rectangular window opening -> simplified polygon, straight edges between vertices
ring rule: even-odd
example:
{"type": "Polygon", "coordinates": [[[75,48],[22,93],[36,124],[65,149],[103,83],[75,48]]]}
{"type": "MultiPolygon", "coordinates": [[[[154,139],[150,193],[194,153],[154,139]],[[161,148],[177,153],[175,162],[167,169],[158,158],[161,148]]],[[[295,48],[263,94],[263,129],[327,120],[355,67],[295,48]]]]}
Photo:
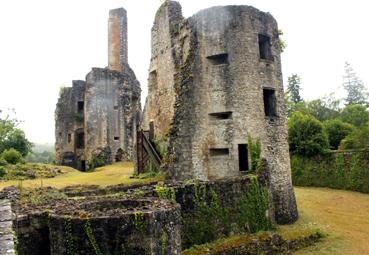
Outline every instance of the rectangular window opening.
{"type": "Polygon", "coordinates": [[[223,54],[219,54],[208,56],[207,57],[207,58],[212,64],[217,65],[228,64],[228,54],[226,53],[221,53],[223,54]]]}
{"type": "Polygon", "coordinates": [[[62,132],[58,132],[60,133],[58,134],[60,139],[62,136],[62,132]]]}
{"type": "Polygon", "coordinates": [[[84,147],[84,134],[83,132],[81,133],[77,133],[76,146],[77,149],[83,149],[84,147]]]}
{"type": "Polygon", "coordinates": [[[114,108],[114,110],[118,110],[118,105],[115,105],[114,108]]]}
{"type": "Polygon", "coordinates": [[[272,53],[271,55],[271,50],[270,37],[265,35],[259,34],[258,33],[258,37],[259,49],[260,59],[271,60],[273,60],[272,53]]]}
{"type": "Polygon", "coordinates": [[[273,89],[263,89],[263,96],[264,104],[265,116],[271,117],[276,116],[276,103],[275,90],[273,89]]]}
{"type": "Polygon", "coordinates": [[[77,109],[79,113],[84,111],[84,101],[78,101],[78,107],[77,108],[79,109],[77,109]]]}
{"type": "Polygon", "coordinates": [[[231,119],[232,117],[232,112],[230,111],[226,111],[228,112],[223,112],[211,113],[209,114],[210,118],[216,120],[220,120],[231,119]]]}
{"type": "Polygon", "coordinates": [[[120,138],[116,136],[115,135],[114,140],[116,140],[116,141],[120,139],[120,138]]]}
{"type": "Polygon", "coordinates": [[[238,145],[239,167],[239,171],[247,171],[249,170],[248,153],[248,149],[247,144],[240,144],[238,145]]]}
{"type": "Polygon", "coordinates": [[[72,142],[71,141],[71,134],[68,134],[68,143],[72,142]]]}
{"type": "Polygon", "coordinates": [[[229,154],[229,149],[227,148],[213,148],[209,150],[210,156],[228,156],[229,154]]]}

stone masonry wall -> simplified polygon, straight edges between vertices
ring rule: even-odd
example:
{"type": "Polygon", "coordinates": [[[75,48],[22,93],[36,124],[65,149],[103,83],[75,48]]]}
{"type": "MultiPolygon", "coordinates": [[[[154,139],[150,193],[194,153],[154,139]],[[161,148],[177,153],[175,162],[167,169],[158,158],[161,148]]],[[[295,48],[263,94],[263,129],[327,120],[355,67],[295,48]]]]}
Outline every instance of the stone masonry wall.
{"type": "Polygon", "coordinates": [[[148,95],[146,108],[149,110],[144,112],[143,124],[142,125],[145,130],[149,130],[149,121],[154,120],[155,133],[159,140],[163,140],[168,136],[170,127],[174,112],[175,95],[174,86],[174,78],[173,73],[175,72],[174,68],[173,49],[174,45],[171,36],[172,30],[174,30],[177,24],[183,19],[181,11],[181,7],[178,3],[169,1],[163,4],[157,12],[151,34],[151,55],[150,70],[148,84],[148,95]]]}
{"type": "Polygon", "coordinates": [[[86,124],[85,131],[86,135],[85,150],[86,160],[90,161],[94,154],[98,154],[102,150],[110,151],[110,155],[106,163],[125,160],[132,160],[133,146],[136,135],[136,129],[140,116],[141,107],[140,106],[140,86],[129,66],[125,64],[125,72],[121,72],[98,68],[93,68],[86,78],[86,85],[85,120],[86,124]]]}
{"type": "Polygon", "coordinates": [[[127,14],[126,10],[122,8],[117,8],[119,9],[110,10],[109,14],[108,29],[108,36],[109,34],[108,43],[108,58],[109,66],[108,64],[109,69],[122,72],[125,64],[129,63],[128,62],[128,50],[127,27],[127,14]]]}
{"type": "Polygon", "coordinates": [[[74,80],[71,88],[63,88],[59,99],[57,105],[55,113],[55,149],[56,153],[55,158],[57,164],[68,165],[77,168],[79,167],[78,162],[84,159],[83,150],[78,149],[76,145],[77,134],[76,131],[79,130],[83,132],[84,124],[83,114],[83,109],[79,111],[78,106],[79,102],[84,103],[85,85],[85,81],[74,80]]]}
{"type": "MultiPolygon", "coordinates": [[[[291,180],[286,121],[281,69],[277,23],[271,15],[247,6],[225,6],[206,9],[185,20],[170,23],[169,36],[165,34],[167,30],[153,30],[153,38],[169,37],[171,46],[174,69],[170,76],[174,78],[175,101],[173,110],[169,100],[157,100],[154,108],[150,103],[150,96],[154,98],[159,89],[150,92],[147,107],[148,116],[157,109],[169,108],[168,112],[174,111],[173,117],[165,123],[172,123],[169,130],[168,167],[172,177],[177,180],[194,179],[209,180],[242,175],[241,162],[247,161],[250,166],[248,156],[240,148],[247,147],[248,135],[255,141],[260,138],[262,149],[261,157],[266,159],[271,175],[271,192],[274,203],[277,222],[282,223],[292,222],[297,219],[297,209],[291,180]]],[[[166,1],[157,13],[156,20],[169,20],[170,16],[181,17],[179,3],[166,1]]],[[[159,54],[155,61],[169,63],[166,54],[159,54]]],[[[163,79],[161,73],[157,72],[157,80],[163,79]]],[[[153,117],[154,122],[161,123],[160,118],[153,117]]]]}
{"type": "Polygon", "coordinates": [[[169,201],[152,198],[130,199],[117,199],[93,200],[86,200],[75,202],[71,202],[61,207],[62,203],[53,206],[45,212],[38,211],[35,207],[35,211],[27,215],[19,214],[15,222],[15,227],[19,241],[18,250],[18,255],[28,255],[51,254],[55,255],[80,254],[125,254],[129,255],[140,254],[180,254],[181,249],[180,228],[180,206],[169,201]]]}
{"type": "Polygon", "coordinates": [[[10,201],[3,199],[1,200],[0,201],[0,254],[9,255],[16,255],[15,250],[13,234],[12,223],[12,212],[11,205],[10,201]]]}

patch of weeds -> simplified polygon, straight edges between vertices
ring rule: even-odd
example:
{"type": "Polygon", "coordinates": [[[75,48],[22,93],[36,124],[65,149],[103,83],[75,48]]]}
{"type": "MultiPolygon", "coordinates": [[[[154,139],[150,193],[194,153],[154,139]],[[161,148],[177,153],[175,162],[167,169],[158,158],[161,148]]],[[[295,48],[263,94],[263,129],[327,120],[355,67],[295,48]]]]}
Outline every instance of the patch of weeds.
{"type": "Polygon", "coordinates": [[[173,187],[169,187],[156,185],[154,188],[154,190],[158,196],[158,197],[162,199],[166,199],[174,201],[176,201],[176,196],[175,189],[173,187]]]}

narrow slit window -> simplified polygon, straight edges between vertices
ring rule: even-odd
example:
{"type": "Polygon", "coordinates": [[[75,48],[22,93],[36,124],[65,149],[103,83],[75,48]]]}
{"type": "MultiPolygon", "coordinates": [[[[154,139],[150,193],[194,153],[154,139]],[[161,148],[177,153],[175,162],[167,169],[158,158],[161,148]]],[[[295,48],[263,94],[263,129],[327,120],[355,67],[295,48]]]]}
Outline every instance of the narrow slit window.
{"type": "Polygon", "coordinates": [[[68,143],[72,142],[71,141],[71,134],[68,134],[68,143]]]}
{"type": "Polygon", "coordinates": [[[276,116],[276,101],[275,90],[273,89],[263,89],[263,96],[264,104],[265,116],[271,117],[276,116]]]}
{"type": "Polygon", "coordinates": [[[77,109],[79,113],[83,112],[84,110],[84,101],[78,101],[77,106],[78,109],[77,109]]]}
{"type": "Polygon", "coordinates": [[[228,156],[229,154],[229,149],[227,148],[214,148],[209,150],[210,154],[210,156],[228,156]]]}
{"type": "Polygon", "coordinates": [[[259,34],[258,37],[259,49],[260,59],[271,60],[273,60],[272,53],[271,55],[271,50],[270,37],[265,35],[259,34]]]}
{"type": "Polygon", "coordinates": [[[226,111],[228,112],[223,112],[211,113],[209,114],[210,118],[210,119],[219,120],[231,119],[232,117],[232,112],[230,111],[226,111]]]}
{"type": "Polygon", "coordinates": [[[213,65],[217,65],[228,64],[228,54],[226,53],[221,53],[223,54],[219,54],[208,56],[207,58],[213,65]]]}
{"type": "Polygon", "coordinates": [[[248,151],[248,149],[247,144],[239,144],[238,147],[239,165],[239,171],[248,171],[249,169],[248,151]]]}
{"type": "Polygon", "coordinates": [[[62,136],[62,132],[59,132],[59,138],[63,137],[62,136]]]}

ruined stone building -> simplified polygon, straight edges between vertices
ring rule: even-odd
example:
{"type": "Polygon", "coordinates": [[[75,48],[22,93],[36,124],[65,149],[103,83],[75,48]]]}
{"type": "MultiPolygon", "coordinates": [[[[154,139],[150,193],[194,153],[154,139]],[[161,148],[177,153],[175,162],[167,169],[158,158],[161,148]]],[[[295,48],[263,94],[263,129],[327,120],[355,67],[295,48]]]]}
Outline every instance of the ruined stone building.
{"type": "Polygon", "coordinates": [[[124,8],[109,11],[108,60],[109,64],[107,68],[92,68],[91,72],[87,74],[85,81],[73,81],[73,86],[61,90],[55,113],[56,164],[67,165],[83,170],[98,165],[108,164],[113,162],[132,159],[133,149],[137,126],[139,122],[141,110],[140,101],[141,89],[133,71],[128,65],[127,42],[127,16],[124,8]]]}
{"type": "Polygon", "coordinates": [[[279,41],[277,23],[271,15],[248,6],[229,6],[215,7],[203,10],[189,18],[183,18],[180,4],[173,1],[166,1],[157,12],[152,30],[152,52],[148,86],[148,97],[143,116],[143,128],[147,130],[151,121],[155,129],[155,134],[158,140],[168,148],[166,166],[172,178],[176,180],[196,179],[205,180],[214,180],[242,175],[248,172],[250,165],[248,135],[254,140],[261,139],[261,158],[265,159],[269,170],[270,190],[273,201],[275,218],[278,223],[292,222],[297,219],[297,211],[294,193],[292,186],[283,89],[279,41]]]}

